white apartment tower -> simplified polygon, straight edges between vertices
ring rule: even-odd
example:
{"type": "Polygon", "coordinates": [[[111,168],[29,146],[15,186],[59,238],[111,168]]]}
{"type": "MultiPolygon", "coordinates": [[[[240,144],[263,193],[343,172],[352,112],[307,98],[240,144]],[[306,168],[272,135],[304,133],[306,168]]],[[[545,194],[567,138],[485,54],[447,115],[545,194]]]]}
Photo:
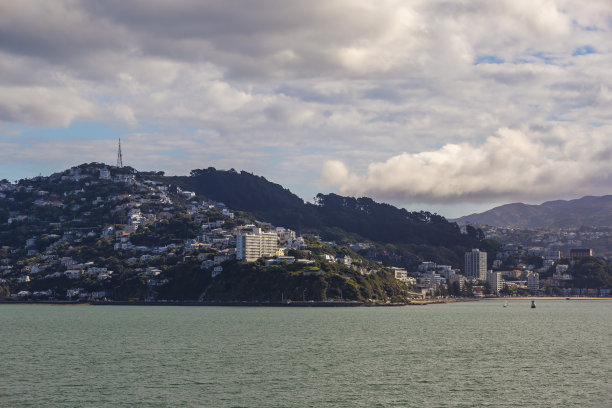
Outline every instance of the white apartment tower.
{"type": "Polygon", "coordinates": [[[499,295],[499,293],[503,287],[503,280],[501,272],[495,271],[488,271],[487,274],[487,284],[489,288],[495,295],[499,295]]]}
{"type": "Polygon", "coordinates": [[[472,249],[472,252],[465,252],[465,269],[464,273],[466,277],[474,277],[482,281],[486,281],[487,275],[487,252],[482,252],[478,249],[472,249]]]}
{"type": "Polygon", "coordinates": [[[248,262],[253,262],[262,257],[267,256],[273,256],[276,254],[278,247],[278,237],[276,233],[272,232],[268,233],[263,231],[259,228],[253,228],[251,233],[240,234],[236,238],[236,256],[237,260],[242,260],[248,262]]]}

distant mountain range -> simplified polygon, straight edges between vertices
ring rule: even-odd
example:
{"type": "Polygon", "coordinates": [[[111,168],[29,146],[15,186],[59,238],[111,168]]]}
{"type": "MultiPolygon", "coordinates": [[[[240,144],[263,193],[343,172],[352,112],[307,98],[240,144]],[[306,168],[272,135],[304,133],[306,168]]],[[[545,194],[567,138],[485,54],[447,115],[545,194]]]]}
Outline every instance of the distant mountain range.
{"type": "Polygon", "coordinates": [[[586,196],[579,199],[549,201],[539,205],[530,205],[522,203],[515,203],[503,205],[484,212],[469,215],[453,220],[459,224],[484,225],[503,227],[530,228],[566,228],[586,226],[612,227],[612,195],[605,196],[586,196]]]}

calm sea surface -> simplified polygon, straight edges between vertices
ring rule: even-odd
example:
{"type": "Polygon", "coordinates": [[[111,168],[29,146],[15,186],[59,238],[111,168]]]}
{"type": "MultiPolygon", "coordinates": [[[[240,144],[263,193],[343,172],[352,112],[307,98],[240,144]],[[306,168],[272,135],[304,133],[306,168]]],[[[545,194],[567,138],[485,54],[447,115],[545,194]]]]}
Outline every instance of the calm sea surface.
{"type": "Polygon", "coordinates": [[[537,301],[537,308],[532,310],[528,300],[514,300],[504,309],[500,300],[441,305],[381,308],[163,307],[0,305],[0,407],[201,407],[612,407],[612,301],[537,301]]]}

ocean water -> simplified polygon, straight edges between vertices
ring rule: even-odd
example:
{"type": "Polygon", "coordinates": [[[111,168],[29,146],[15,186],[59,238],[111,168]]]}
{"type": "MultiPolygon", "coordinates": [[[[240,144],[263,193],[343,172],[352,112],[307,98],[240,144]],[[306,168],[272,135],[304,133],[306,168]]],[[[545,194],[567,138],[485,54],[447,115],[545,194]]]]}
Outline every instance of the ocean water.
{"type": "Polygon", "coordinates": [[[612,301],[537,301],[537,309],[530,309],[530,300],[513,300],[505,309],[499,300],[440,305],[364,308],[183,307],[0,305],[0,407],[512,407],[612,407],[612,301]]]}

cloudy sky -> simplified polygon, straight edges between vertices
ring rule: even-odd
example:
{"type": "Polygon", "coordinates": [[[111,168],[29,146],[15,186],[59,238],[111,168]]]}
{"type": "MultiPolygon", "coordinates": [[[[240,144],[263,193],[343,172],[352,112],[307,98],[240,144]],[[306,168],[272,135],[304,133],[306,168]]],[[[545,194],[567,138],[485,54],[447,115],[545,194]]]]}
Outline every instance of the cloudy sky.
{"type": "Polygon", "coordinates": [[[612,193],[612,2],[608,0],[415,0],[233,1],[173,0],[39,1],[3,0],[0,4],[0,177],[12,180],[54,172],[88,161],[115,163],[118,137],[122,142],[125,163],[141,170],[164,170],[170,174],[188,174],[190,169],[210,167],[250,171],[284,185],[308,201],[319,191],[371,197],[411,209],[427,209],[452,218],[516,200],[531,203],[612,193]]]}

